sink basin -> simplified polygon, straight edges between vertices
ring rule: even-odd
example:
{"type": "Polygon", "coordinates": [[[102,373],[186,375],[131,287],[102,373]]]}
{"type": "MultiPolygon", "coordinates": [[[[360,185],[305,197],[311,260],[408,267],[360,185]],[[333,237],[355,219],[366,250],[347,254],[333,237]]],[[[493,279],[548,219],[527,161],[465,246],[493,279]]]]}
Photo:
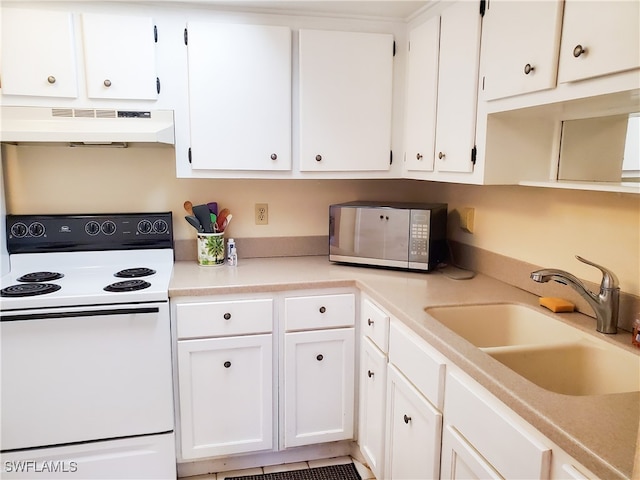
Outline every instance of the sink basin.
{"type": "Polygon", "coordinates": [[[497,349],[487,352],[494,358],[537,385],[547,390],[568,395],[594,395],[640,391],[640,357],[608,343],[584,339],[570,344],[558,344],[546,346],[521,347],[514,349],[497,349]]]}
{"type": "Polygon", "coordinates": [[[569,395],[593,395],[640,391],[640,356],[557,320],[551,315],[527,306],[515,304],[486,304],[427,308],[426,312],[465,339],[528,380],[549,391],[569,395]]]}
{"type": "Polygon", "coordinates": [[[486,305],[472,305],[426,308],[427,312],[450,329],[476,346],[481,347],[558,343],[576,340],[582,337],[579,330],[568,325],[562,323],[552,317],[533,308],[517,304],[488,304],[486,305]]]}

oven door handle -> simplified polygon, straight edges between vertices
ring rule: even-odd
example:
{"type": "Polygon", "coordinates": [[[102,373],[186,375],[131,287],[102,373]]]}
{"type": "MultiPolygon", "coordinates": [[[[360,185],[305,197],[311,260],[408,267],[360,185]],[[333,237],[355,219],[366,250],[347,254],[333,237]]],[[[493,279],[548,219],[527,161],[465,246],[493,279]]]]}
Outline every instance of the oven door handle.
{"type": "Polygon", "coordinates": [[[159,313],[159,307],[136,307],[134,308],[117,308],[93,310],[84,310],[69,312],[56,312],[40,313],[26,314],[4,315],[0,318],[1,322],[14,321],[36,320],[45,319],[54,319],[78,317],[105,316],[136,314],[144,314],[159,313]]]}

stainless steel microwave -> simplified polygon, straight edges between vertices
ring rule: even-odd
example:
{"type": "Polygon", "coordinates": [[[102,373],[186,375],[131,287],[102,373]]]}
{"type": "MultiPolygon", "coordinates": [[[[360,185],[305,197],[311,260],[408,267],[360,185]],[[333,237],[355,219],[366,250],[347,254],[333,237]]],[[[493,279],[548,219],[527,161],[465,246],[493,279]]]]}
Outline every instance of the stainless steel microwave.
{"type": "Polygon", "coordinates": [[[430,271],[447,258],[446,232],[447,228],[447,204],[356,202],[329,205],[329,261],[413,270],[430,271]]]}

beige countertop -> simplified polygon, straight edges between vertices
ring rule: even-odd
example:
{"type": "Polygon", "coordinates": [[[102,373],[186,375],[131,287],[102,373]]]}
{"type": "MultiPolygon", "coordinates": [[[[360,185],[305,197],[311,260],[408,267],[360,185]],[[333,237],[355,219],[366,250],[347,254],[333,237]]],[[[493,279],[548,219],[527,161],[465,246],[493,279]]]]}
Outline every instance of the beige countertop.
{"type": "MultiPolygon", "coordinates": [[[[429,343],[546,436],[596,475],[604,479],[631,478],[640,421],[640,392],[592,396],[571,396],[554,393],[538,387],[466,341],[425,313],[424,308],[443,305],[507,302],[523,303],[539,308],[537,296],[484,275],[478,275],[470,280],[455,280],[440,273],[412,273],[332,264],[323,256],[241,259],[238,267],[199,267],[195,261],[176,261],[169,291],[169,297],[270,292],[314,288],[356,287],[370,296],[384,308],[413,329],[429,343]]],[[[589,333],[638,353],[630,344],[630,333],[622,332],[616,335],[603,335],[595,333],[595,320],[579,313],[564,313],[560,319],[589,333]]]]}

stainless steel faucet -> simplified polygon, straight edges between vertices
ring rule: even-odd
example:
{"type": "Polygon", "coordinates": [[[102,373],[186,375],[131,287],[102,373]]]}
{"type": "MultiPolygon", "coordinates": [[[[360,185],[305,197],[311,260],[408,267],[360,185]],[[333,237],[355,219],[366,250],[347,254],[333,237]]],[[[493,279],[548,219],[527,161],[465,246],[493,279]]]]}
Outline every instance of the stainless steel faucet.
{"type": "Polygon", "coordinates": [[[572,287],[588,302],[595,312],[597,320],[597,331],[606,334],[613,334],[617,333],[617,328],[619,308],[619,298],[620,290],[618,280],[613,272],[603,267],[589,261],[579,256],[575,256],[579,261],[597,268],[602,271],[603,277],[600,286],[600,293],[596,294],[588,290],[584,284],[577,278],[573,275],[565,271],[554,269],[543,269],[532,272],[530,276],[535,281],[539,283],[544,283],[552,280],[572,287]]]}

